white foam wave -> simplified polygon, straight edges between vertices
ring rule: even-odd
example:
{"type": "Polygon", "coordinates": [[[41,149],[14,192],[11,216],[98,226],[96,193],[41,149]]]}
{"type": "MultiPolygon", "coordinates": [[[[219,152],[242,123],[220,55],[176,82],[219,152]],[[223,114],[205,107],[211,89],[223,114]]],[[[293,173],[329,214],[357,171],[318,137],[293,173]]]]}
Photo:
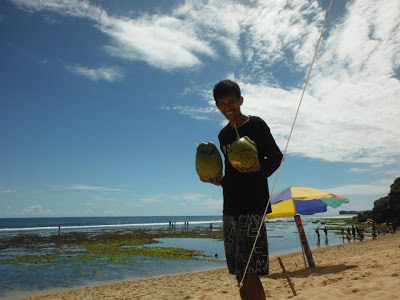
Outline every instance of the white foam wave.
{"type": "MultiPolygon", "coordinates": [[[[170,223],[164,222],[162,223],[143,223],[121,224],[111,224],[89,225],[81,225],[61,226],[62,230],[77,229],[103,228],[133,227],[137,227],[160,226],[169,226],[170,223]]],[[[38,227],[14,228],[0,228],[0,232],[9,231],[27,231],[50,230],[58,230],[59,226],[42,226],[38,227]]],[[[222,220],[218,221],[213,220],[211,221],[193,221],[189,222],[189,226],[192,225],[206,224],[215,223],[222,223],[222,220]]],[[[180,222],[175,222],[174,225],[184,225],[184,221],[180,222]]]]}

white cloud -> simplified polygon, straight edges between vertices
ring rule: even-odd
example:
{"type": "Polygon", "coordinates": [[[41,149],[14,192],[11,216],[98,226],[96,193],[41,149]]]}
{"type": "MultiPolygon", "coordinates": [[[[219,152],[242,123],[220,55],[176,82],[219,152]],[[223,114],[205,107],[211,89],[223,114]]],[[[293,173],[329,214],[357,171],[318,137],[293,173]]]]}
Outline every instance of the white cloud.
{"type": "Polygon", "coordinates": [[[197,67],[201,65],[203,57],[215,58],[228,56],[229,60],[240,61],[250,59],[249,63],[250,69],[257,69],[264,63],[270,64],[280,61],[286,61],[285,51],[293,52],[295,63],[301,65],[308,61],[314,42],[313,37],[318,30],[319,23],[311,20],[317,16],[323,14],[322,10],[314,3],[306,7],[301,0],[291,1],[289,6],[285,1],[268,1],[250,2],[246,4],[234,1],[212,0],[207,2],[187,1],[177,7],[169,14],[144,14],[134,19],[128,17],[109,15],[106,10],[95,4],[88,1],[62,0],[31,1],[26,0],[10,0],[21,9],[32,11],[52,11],[64,15],[92,20],[97,28],[111,38],[111,44],[105,46],[106,51],[112,55],[133,61],[140,60],[154,67],[169,71],[176,69],[197,67]]]}
{"type": "Polygon", "coordinates": [[[52,211],[47,209],[43,209],[39,204],[31,206],[25,208],[24,210],[24,214],[28,216],[39,216],[48,215],[52,215],[53,213],[52,211]]]}
{"type": "Polygon", "coordinates": [[[364,184],[360,185],[346,185],[338,187],[326,189],[328,191],[342,196],[345,195],[386,195],[389,193],[390,189],[391,188],[387,185],[369,184],[364,184]]]}
{"type": "Polygon", "coordinates": [[[343,195],[375,195],[386,196],[390,191],[390,186],[394,183],[394,178],[392,177],[390,178],[384,178],[368,183],[370,184],[350,185],[345,185],[337,187],[326,189],[328,191],[336,194],[343,195]]]}
{"type": "Polygon", "coordinates": [[[209,198],[209,195],[197,193],[181,193],[183,194],[173,195],[169,197],[170,199],[181,200],[197,201],[205,198],[209,198]]]}
{"type": "Polygon", "coordinates": [[[400,83],[398,78],[393,78],[394,70],[400,63],[393,59],[400,51],[400,40],[396,30],[399,26],[399,21],[393,16],[400,14],[400,5],[398,1],[386,1],[384,6],[382,3],[354,1],[349,4],[343,23],[337,24],[326,41],[310,82],[309,93],[305,96],[304,105],[301,112],[300,129],[296,134],[304,144],[296,143],[296,148],[305,154],[311,153],[311,156],[333,161],[366,162],[371,163],[378,162],[393,163],[399,155],[400,140],[395,138],[397,129],[400,124],[400,83]],[[311,149],[317,148],[320,154],[311,149]]]}
{"type": "Polygon", "coordinates": [[[372,184],[381,185],[383,185],[389,187],[394,183],[395,178],[391,177],[392,178],[385,178],[372,182],[372,184]]]}
{"type": "Polygon", "coordinates": [[[106,197],[100,195],[94,194],[96,195],[91,195],[87,198],[95,202],[88,202],[87,204],[95,204],[97,205],[99,201],[120,201],[122,200],[118,198],[106,197]]]}
{"type": "MultiPolygon", "coordinates": [[[[395,69],[399,67],[400,46],[399,21],[400,5],[398,1],[386,1],[384,5],[375,2],[351,1],[347,5],[344,15],[331,28],[322,43],[304,99],[288,150],[292,154],[325,160],[387,165],[395,164],[400,155],[400,139],[395,138],[400,124],[400,83],[398,78],[394,77],[395,69]]],[[[230,1],[228,6],[224,1],[210,1],[205,5],[187,0],[184,5],[175,10],[175,14],[198,24],[201,34],[217,44],[223,39],[225,47],[231,47],[230,53],[238,53],[231,56],[237,59],[244,57],[243,71],[237,79],[241,86],[245,99],[243,109],[244,113],[262,116],[270,126],[281,148],[285,146],[301,95],[304,79],[288,83],[283,87],[277,79],[272,66],[281,63],[289,71],[307,73],[322,26],[324,11],[314,2],[308,6],[303,1],[279,2],[263,1],[248,6],[230,1]],[[245,42],[240,44],[241,34],[245,42]],[[262,72],[267,73],[264,80],[262,72]]],[[[208,119],[205,114],[215,113],[212,102],[209,111],[188,107],[174,107],[181,113],[197,119],[208,119]]]]}
{"type": "MultiPolygon", "coordinates": [[[[385,167],[385,171],[384,169],[386,175],[392,175],[398,177],[399,177],[400,174],[398,173],[400,173],[398,168],[394,169],[395,168],[391,169],[388,169],[388,171],[385,167]]],[[[393,166],[396,167],[396,165],[393,166]]]]}
{"type": "Polygon", "coordinates": [[[192,29],[188,28],[184,21],[173,17],[159,16],[145,16],[140,19],[134,20],[129,20],[112,18],[110,24],[102,24],[102,30],[113,39],[114,44],[105,47],[109,54],[133,61],[137,60],[144,61],[153,67],[165,70],[171,70],[179,68],[190,68],[200,65],[200,60],[195,53],[211,56],[215,54],[207,42],[198,39],[192,29]]]}
{"type": "MultiPolygon", "coordinates": [[[[329,33],[329,37],[323,41],[300,111],[288,149],[289,153],[333,162],[338,161],[399,166],[398,159],[400,155],[400,141],[397,137],[400,123],[400,80],[393,76],[399,65],[400,44],[399,25],[400,2],[396,1],[385,1],[385,4],[373,2],[350,1],[342,22],[335,24],[329,33]]],[[[281,149],[285,147],[302,91],[300,86],[283,88],[275,83],[258,83],[243,76],[238,79],[245,99],[243,110],[246,114],[260,115],[269,124],[281,149]]],[[[294,60],[299,66],[310,64],[314,49],[309,48],[309,55],[300,54],[301,50],[296,51],[294,60]]],[[[267,57],[274,59],[280,56],[279,50],[270,50],[267,57]]],[[[275,43],[276,39],[273,34],[264,43],[275,43]]],[[[309,32],[317,28],[310,25],[309,32]]],[[[319,36],[315,33],[314,44],[319,36]]],[[[311,38],[311,33],[304,41],[311,38]]],[[[315,9],[316,16],[320,13],[315,9]]]]}
{"type": "Polygon", "coordinates": [[[144,203],[164,203],[165,201],[161,199],[162,195],[151,195],[139,199],[138,202],[143,204],[144,203]]]}
{"type": "Polygon", "coordinates": [[[287,53],[293,53],[294,59],[289,62],[304,66],[308,64],[312,56],[315,43],[315,38],[318,34],[323,14],[323,12],[315,2],[308,6],[303,2],[305,1],[262,1],[248,12],[242,15],[246,16],[243,22],[248,28],[248,34],[246,52],[251,51],[251,62],[272,64],[278,62],[283,62],[289,60],[287,53]]]}
{"type": "Polygon", "coordinates": [[[197,204],[208,203],[217,201],[219,200],[213,200],[210,195],[205,194],[193,193],[183,193],[179,194],[175,194],[171,195],[165,194],[155,194],[143,196],[138,197],[138,202],[141,203],[171,203],[171,201],[178,201],[184,204],[188,203],[184,201],[193,202],[197,204]]]}
{"type": "Polygon", "coordinates": [[[133,61],[140,60],[156,68],[167,70],[196,67],[200,64],[200,60],[197,55],[215,56],[214,51],[207,41],[201,39],[196,36],[196,28],[192,26],[187,26],[186,21],[173,16],[159,15],[144,15],[136,19],[130,19],[126,17],[109,16],[107,12],[99,6],[92,4],[88,1],[65,0],[30,1],[28,0],[11,0],[14,4],[23,9],[33,11],[53,11],[63,15],[89,19],[104,33],[111,38],[113,43],[104,47],[109,54],[133,61]]]}
{"type": "Polygon", "coordinates": [[[81,190],[98,191],[121,191],[121,189],[110,188],[106,187],[98,186],[77,185],[67,185],[63,186],[52,186],[53,188],[67,190],[81,190]]]}
{"type": "MultiPolygon", "coordinates": [[[[285,1],[237,1],[211,0],[207,2],[188,0],[178,5],[167,14],[143,14],[136,18],[111,15],[101,7],[88,1],[47,0],[43,1],[12,0],[18,7],[35,11],[47,10],[64,15],[88,19],[100,30],[110,38],[110,43],[104,47],[108,53],[131,61],[144,61],[149,65],[166,71],[197,68],[209,60],[235,65],[236,76],[242,88],[245,99],[243,111],[248,114],[259,115],[269,124],[280,147],[284,149],[301,94],[305,75],[309,67],[320,32],[325,13],[316,1],[305,2],[301,0],[285,1]]],[[[328,27],[321,45],[288,150],[292,154],[330,161],[352,162],[399,167],[400,141],[397,137],[400,126],[400,82],[397,73],[400,67],[400,4],[399,0],[375,1],[352,0],[347,2],[341,16],[328,19],[328,27]]],[[[170,109],[197,119],[208,120],[210,114],[216,113],[212,102],[201,107],[176,106],[170,109]]],[[[76,69],[81,74],[93,78],[103,78],[93,69],[76,69]]]]}
{"type": "Polygon", "coordinates": [[[96,68],[90,68],[79,66],[68,66],[67,69],[74,73],[85,77],[93,81],[104,80],[112,82],[121,79],[123,76],[120,70],[116,68],[110,67],[103,67],[95,69],[96,68]]]}
{"type": "Polygon", "coordinates": [[[350,167],[349,172],[358,173],[363,173],[368,172],[372,169],[366,168],[351,168],[350,167]]]}
{"type": "Polygon", "coordinates": [[[210,113],[217,113],[218,111],[215,106],[207,107],[200,107],[180,106],[176,106],[172,107],[162,106],[162,109],[169,110],[175,110],[179,112],[181,114],[189,116],[192,118],[202,120],[208,120],[213,119],[210,117],[210,113]]]}
{"type": "Polygon", "coordinates": [[[47,10],[48,11],[53,11],[65,15],[76,17],[87,18],[93,20],[97,19],[101,22],[106,22],[108,18],[107,14],[104,10],[97,6],[91,5],[89,1],[85,0],[46,0],[40,1],[18,0],[11,0],[11,2],[21,9],[32,12],[47,10]]]}
{"type": "Polygon", "coordinates": [[[16,191],[5,187],[0,187],[0,193],[9,193],[14,192],[16,191]]]}

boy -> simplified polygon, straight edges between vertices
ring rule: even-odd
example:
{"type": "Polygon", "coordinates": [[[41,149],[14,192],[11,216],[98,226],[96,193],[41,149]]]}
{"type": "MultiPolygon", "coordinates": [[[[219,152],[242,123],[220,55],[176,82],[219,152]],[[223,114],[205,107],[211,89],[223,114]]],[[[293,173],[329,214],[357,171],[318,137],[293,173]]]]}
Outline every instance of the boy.
{"type": "MultiPolygon", "coordinates": [[[[225,174],[222,179],[214,178],[199,178],[205,182],[223,186],[223,216],[224,244],[229,273],[235,275],[239,284],[244,276],[243,285],[240,289],[241,299],[265,299],[265,293],[259,275],[269,275],[269,266],[268,247],[265,224],[263,226],[246,273],[244,273],[269,198],[267,178],[277,170],[282,158],[282,154],[275,142],[266,123],[260,117],[242,115],[241,108],[244,100],[237,82],[229,80],[223,80],[214,85],[213,94],[217,107],[229,122],[220,132],[218,136],[221,150],[225,157],[225,174]],[[228,150],[233,142],[237,139],[235,125],[240,137],[247,136],[256,143],[258,152],[254,166],[246,169],[242,166],[232,166],[228,159],[228,150]]],[[[267,213],[272,212],[269,205],[267,213]]]]}

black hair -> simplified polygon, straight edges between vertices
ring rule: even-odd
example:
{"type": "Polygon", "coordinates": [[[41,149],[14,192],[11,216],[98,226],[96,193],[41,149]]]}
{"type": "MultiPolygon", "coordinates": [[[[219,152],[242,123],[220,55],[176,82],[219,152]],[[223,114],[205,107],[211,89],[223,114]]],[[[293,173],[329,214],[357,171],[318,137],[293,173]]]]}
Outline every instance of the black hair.
{"type": "Polygon", "coordinates": [[[227,79],[225,79],[220,81],[214,86],[213,91],[213,96],[216,102],[218,101],[216,100],[229,96],[234,96],[239,100],[241,97],[241,91],[239,85],[235,82],[231,80],[227,79]]]}

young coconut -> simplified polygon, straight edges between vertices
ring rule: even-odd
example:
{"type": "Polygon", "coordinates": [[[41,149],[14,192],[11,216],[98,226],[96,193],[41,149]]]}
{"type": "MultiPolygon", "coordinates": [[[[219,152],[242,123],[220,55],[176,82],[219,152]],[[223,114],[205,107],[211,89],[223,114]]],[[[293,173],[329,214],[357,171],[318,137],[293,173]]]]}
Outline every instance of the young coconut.
{"type": "Polygon", "coordinates": [[[237,130],[236,125],[235,128],[238,138],[231,146],[228,150],[228,158],[231,164],[235,166],[243,167],[247,169],[253,167],[256,162],[255,156],[258,155],[258,152],[256,143],[246,136],[240,138],[239,134],[237,130]]]}
{"type": "Polygon", "coordinates": [[[258,154],[256,143],[246,136],[238,139],[230,146],[232,147],[228,151],[228,158],[230,162],[233,166],[240,166],[245,168],[249,168],[253,167],[256,162],[255,156],[258,154]]]}
{"type": "Polygon", "coordinates": [[[212,142],[206,143],[202,142],[197,148],[196,157],[196,171],[200,178],[215,178],[219,179],[222,178],[222,159],[220,153],[217,148],[212,142]]]}

